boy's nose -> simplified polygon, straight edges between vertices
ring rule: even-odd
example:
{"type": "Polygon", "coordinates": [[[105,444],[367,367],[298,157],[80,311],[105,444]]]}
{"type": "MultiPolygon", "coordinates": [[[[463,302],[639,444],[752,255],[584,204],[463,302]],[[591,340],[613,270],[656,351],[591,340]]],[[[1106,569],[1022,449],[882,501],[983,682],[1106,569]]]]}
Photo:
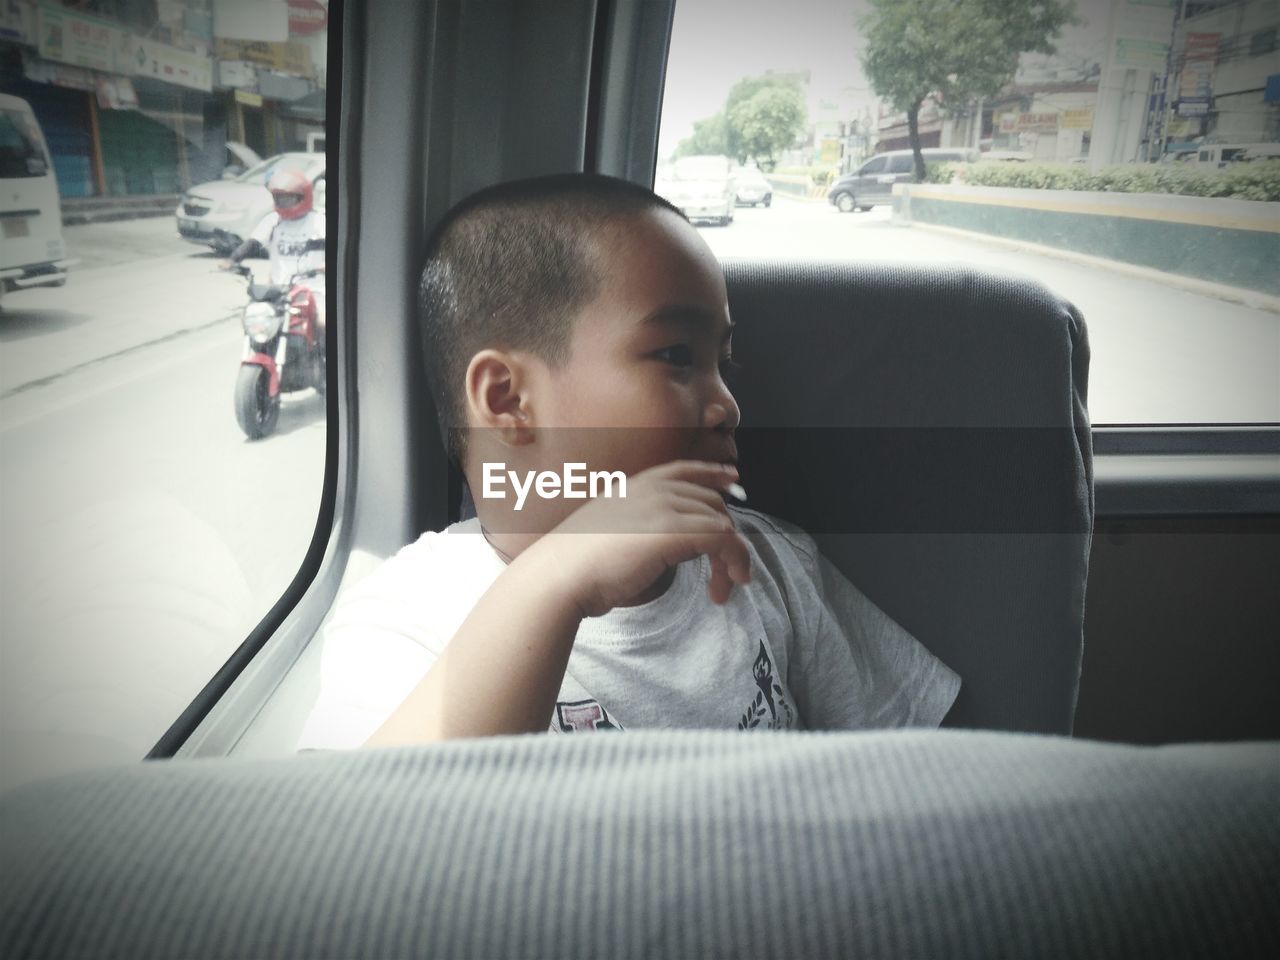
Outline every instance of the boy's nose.
{"type": "Polygon", "coordinates": [[[733,397],[727,393],[722,397],[718,398],[706,406],[704,413],[704,426],[712,429],[732,430],[736,429],[740,420],[740,411],[733,397]]]}

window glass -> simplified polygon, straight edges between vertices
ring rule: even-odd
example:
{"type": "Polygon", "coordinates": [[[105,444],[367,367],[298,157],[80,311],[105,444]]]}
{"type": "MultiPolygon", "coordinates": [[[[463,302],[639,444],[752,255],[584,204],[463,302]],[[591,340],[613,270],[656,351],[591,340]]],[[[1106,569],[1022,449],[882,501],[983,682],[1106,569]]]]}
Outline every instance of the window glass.
{"type": "Polygon", "coordinates": [[[863,175],[868,175],[880,173],[886,170],[888,163],[888,157],[877,157],[869,161],[860,168],[859,173],[863,175]]]}
{"type": "MultiPolygon", "coordinates": [[[[1000,20],[1016,8],[958,0],[947,20],[925,0],[796,0],[783,18],[771,5],[723,0],[686,0],[676,4],[660,127],[659,162],[690,154],[722,154],[760,167],[774,187],[770,207],[741,206],[728,225],[697,221],[712,249],[720,256],[965,264],[1037,280],[1078,307],[1087,320],[1091,345],[1090,412],[1094,425],[1280,423],[1280,229],[1280,104],[1275,95],[1273,0],[1180,3],[1145,0],[1075,0],[1078,21],[1033,37],[1000,20]],[[892,193],[832,187],[845,174],[880,174],[886,153],[911,148],[913,114],[920,147],[976,153],[978,160],[948,166],[928,159],[927,184],[895,183],[892,193]],[[941,65],[928,96],[908,104],[916,73],[934,62],[941,65]],[[930,203],[907,204],[903,197],[928,193],[930,203]],[[918,42],[937,45],[928,57],[918,54],[918,42]],[[973,51],[970,61],[957,61],[955,50],[973,51]]],[[[904,157],[901,170],[914,180],[913,165],[904,157]]]]}
{"type": "Polygon", "coordinates": [[[911,172],[914,168],[914,158],[910,155],[900,155],[889,158],[888,172],[893,174],[906,173],[911,172]]]}
{"type": "Polygon", "coordinates": [[[45,173],[44,153],[29,117],[22,112],[11,110],[0,110],[0,178],[12,178],[40,176],[45,173]]]}
{"type": "Polygon", "coordinates": [[[62,770],[141,759],[216,673],[291,583],[313,536],[323,481],[326,420],[322,383],[323,262],[323,155],[307,149],[325,130],[327,3],[238,5],[233,17],[212,0],[88,3],[0,4],[0,352],[0,789],[62,770]],[[256,234],[273,258],[242,261],[259,280],[277,279],[285,293],[251,305],[246,279],[218,268],[231,251],[256,234]],[[278,224],[266,178],[283,168],[302,172],[301,199],[278,224]],[[31,164],[46,143],[50,164],[31,164]]]}

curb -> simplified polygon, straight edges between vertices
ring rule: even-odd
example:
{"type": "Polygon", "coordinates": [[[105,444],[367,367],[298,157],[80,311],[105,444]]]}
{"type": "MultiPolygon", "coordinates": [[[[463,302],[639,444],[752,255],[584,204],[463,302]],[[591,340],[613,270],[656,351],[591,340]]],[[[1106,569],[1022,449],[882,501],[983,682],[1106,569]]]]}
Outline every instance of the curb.
{"type": "Polygon", "coordinates": [[[180,200],[181,194],[168,195],[155,195],[138,198],[93,198],[66,200],[62,201],[62,224],[66,226],[165,216],[172,216],[180,200]]]}
{"type": "Polygon", "coordinates": [[[901,218],[895,213],[893,221],[896,225],[929,230],[963,239],[990,243],[1010,250],[1057,258],[1086,266],[1101,268],[1130,277],[1149,280],[1186,292],[1214,298],[1270,313],[1280,315],[1280,297],[1256,291],[1213,283],[1199,279],[1081,253],[1061,248],[1019,240],[1014,240],[970,230],[901,218]]]}

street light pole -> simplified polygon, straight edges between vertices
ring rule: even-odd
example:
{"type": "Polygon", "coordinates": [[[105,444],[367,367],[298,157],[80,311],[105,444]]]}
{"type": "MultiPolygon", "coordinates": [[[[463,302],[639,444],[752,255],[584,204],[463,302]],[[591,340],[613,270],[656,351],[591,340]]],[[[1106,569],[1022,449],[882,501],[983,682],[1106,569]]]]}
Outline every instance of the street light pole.
{"type": "Polygon", "coordinates": [[[1158,113],[1157,117],[1156,134],[1153,138],[1155,149],[1149,158],[1150,162],[1158,162],[1163,157],[1168,140],[1169,112],[1169,96],[1173,67],[1175,46],[1178,28],[1185,16],[1186,0],[1178,0],[1171,30],[1164,74],[1157,106],[1158,113]]]}

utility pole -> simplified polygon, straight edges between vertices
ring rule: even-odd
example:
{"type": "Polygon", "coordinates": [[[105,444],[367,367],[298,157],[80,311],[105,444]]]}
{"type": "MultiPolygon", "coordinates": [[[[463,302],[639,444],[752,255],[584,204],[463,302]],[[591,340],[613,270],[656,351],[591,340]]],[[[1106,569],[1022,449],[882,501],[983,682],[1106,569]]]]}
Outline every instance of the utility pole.
{"type": "Polygon", "coordinates": [[[1170,88],[1173,78],[1174,53],[1178,28],[1185,17],[1187,0],[1178,0],[1170,35],[1169,48],[1166,58],[1166,65],[1157,104],[1158,113],[1153,141],[1154,149],[1153,154],[1149,159],[1153,162],[1158,162],[1163,157],[1168,139],[1170,88]]]}

